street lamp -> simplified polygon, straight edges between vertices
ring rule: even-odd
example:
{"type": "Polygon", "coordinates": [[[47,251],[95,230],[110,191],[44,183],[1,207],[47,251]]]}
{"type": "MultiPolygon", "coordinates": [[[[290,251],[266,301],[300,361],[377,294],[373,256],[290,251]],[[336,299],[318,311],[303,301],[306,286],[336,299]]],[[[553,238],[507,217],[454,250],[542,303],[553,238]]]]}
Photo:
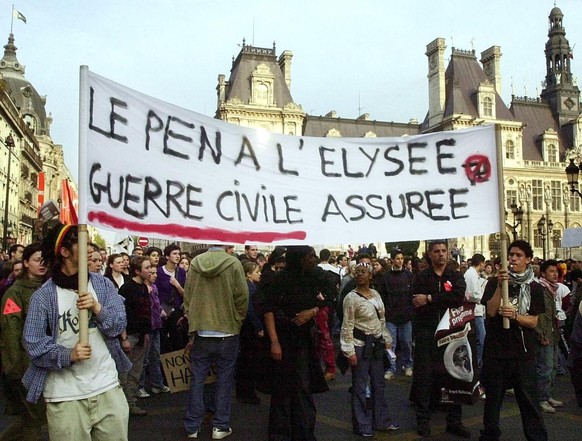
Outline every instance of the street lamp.
{"type": "Polygon", "coordinates": [[[524,209],[520,206],[518,207],[516,203],[512,203],[510,206],[511,211],[513,215],[513,224],[509,224],[512,231],[514,241],[517,240],[517,227],[521,225],[523,221],[524,209]]]}
{"type": "Polygon", "coordinates": [[[8,237],[9,221],[8,217],[9,211],[10,184],[11,159],[12,149],[15,145],[14,141],[11,135],[7,135],[4,142],[8,150],[8,158],[7,173],[6,184],[5,205],[3,225],[3,250],[7,251],[8,237]]]}
{"type": "MultiPolygon", "coordinates": [[[[574,163],[574,159],[570,159],[570,164],[566,167],[565,171],[567,176],[568,184],[570,188],[570,192],[573,194],[576,194],[582,198],[582,193],[577,189],[578,185],[578,176],[581,168],[574,163]]],[[[582,163],[579,165],[582,166],[582,163]]]]}
{"type": "Polygon", "coordinates": [[[540,219],[537,224],[538,231],[541,237],[542,241],[543,260],[547,259],[546,258],[546,237],[550,234],[553,229],[553,222],[548,218],[546,227],[546,220],[544,214],[540,219]]]}

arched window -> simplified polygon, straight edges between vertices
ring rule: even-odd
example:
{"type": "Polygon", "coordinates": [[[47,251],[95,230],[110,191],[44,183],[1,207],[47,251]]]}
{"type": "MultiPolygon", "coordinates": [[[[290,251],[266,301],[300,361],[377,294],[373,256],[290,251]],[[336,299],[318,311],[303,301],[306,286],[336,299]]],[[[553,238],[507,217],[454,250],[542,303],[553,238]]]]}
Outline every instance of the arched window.
{"type": "Polygon", "coordinates": [[[35,134],[37,134],[37,122],[35,117],[29,114],[25,114],[23,120],[24,118],[24,121],[27,125],[33,132],[35,134]]]}
{"type": "Polygon", "coordinates": [[[256,85],[256,92],[255,101],[257,104],[261,104],[265,105],[268,104],[269,93],[269,89],[268,85],[264,83],[261,83],[256,85]]]}
{"type": "Polygon", "coordinates": [[[506,143],[505,148],[506,146],[506,159],[515,159],[515,145],[513,141],[511,140],[507,140],[506,143]]]}

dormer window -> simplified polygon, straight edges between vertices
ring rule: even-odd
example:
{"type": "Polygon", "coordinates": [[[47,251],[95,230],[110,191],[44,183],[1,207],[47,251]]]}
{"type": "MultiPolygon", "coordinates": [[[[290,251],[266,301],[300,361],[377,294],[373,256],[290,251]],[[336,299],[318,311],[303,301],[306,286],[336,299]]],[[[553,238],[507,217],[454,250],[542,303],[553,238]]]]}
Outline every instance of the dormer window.
{"type": "Polygon", "coordinates": [[[29,114],[25,114],[23,119],[26,124],[33,133],[37,135],[37,122],[35,117],[29,114]]]}
{"type": "Polygon", "coordinates": [[[495,99],[495,89],[493,85],[488,79],[479,84],[477,92],[477,100],[479,116],[481,118],[493,119],[496,118],[495,99]]]}
{"type": "Polygon", "coordinates": [[[558,162],[557,152],[557,148],[555,144],[549,144],[547,150],[547,158],[548,162],[558,162]]]}
{"type": "Polygon", "coordinates": [[[261,106],[272,106],[276,105],[274,98],[274,76],[271,72],[268,66],[264,64],[259,64],[251,75],[251,93],[250,104],[261,106]]]}
{"type": "Polygon", "coordinates": [[[493,102],[491,98],[486,96],[483,100],[483,116],[486,117],[493,117],[493,102]]]}

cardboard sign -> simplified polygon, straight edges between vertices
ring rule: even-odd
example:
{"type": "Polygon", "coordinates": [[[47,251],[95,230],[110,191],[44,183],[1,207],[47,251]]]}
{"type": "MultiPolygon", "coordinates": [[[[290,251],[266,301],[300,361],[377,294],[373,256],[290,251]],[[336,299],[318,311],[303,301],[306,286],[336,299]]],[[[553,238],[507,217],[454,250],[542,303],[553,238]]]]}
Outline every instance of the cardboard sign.
{"type": "MultiPolygon", "coordinates": [[[[170,352],[170,353],[161,354],[160,358],[164,374],[169,388],[172,393],[188,390],[190,387],[190,380],[192,376],[191,363],[190,355],[181,350],[170,352]]],[[[205,381],[205,384],[211,383],[216,381],[216,372],[214,367],[212,367],[205,381]]]]}

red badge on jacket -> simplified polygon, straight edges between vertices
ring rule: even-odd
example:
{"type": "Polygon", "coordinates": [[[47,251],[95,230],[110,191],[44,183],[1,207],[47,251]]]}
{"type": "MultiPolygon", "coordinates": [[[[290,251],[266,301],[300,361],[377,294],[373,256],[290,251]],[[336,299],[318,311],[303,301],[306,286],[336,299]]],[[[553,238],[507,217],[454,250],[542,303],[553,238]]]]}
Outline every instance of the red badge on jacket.
{"type": "Polygon", "coordinates": [[[452,291],[453,286],[451,282],[450,281],[446,281],[443,285],[446,292],[448,292],[452,291]]]}
{"type": "Polygon", "coordinates": [[[3,315],[8,315],[14,313],[18,313],[22,311],[22,310],[12,299],[8,299],[6,302],[3,312],[3,315]]]}

